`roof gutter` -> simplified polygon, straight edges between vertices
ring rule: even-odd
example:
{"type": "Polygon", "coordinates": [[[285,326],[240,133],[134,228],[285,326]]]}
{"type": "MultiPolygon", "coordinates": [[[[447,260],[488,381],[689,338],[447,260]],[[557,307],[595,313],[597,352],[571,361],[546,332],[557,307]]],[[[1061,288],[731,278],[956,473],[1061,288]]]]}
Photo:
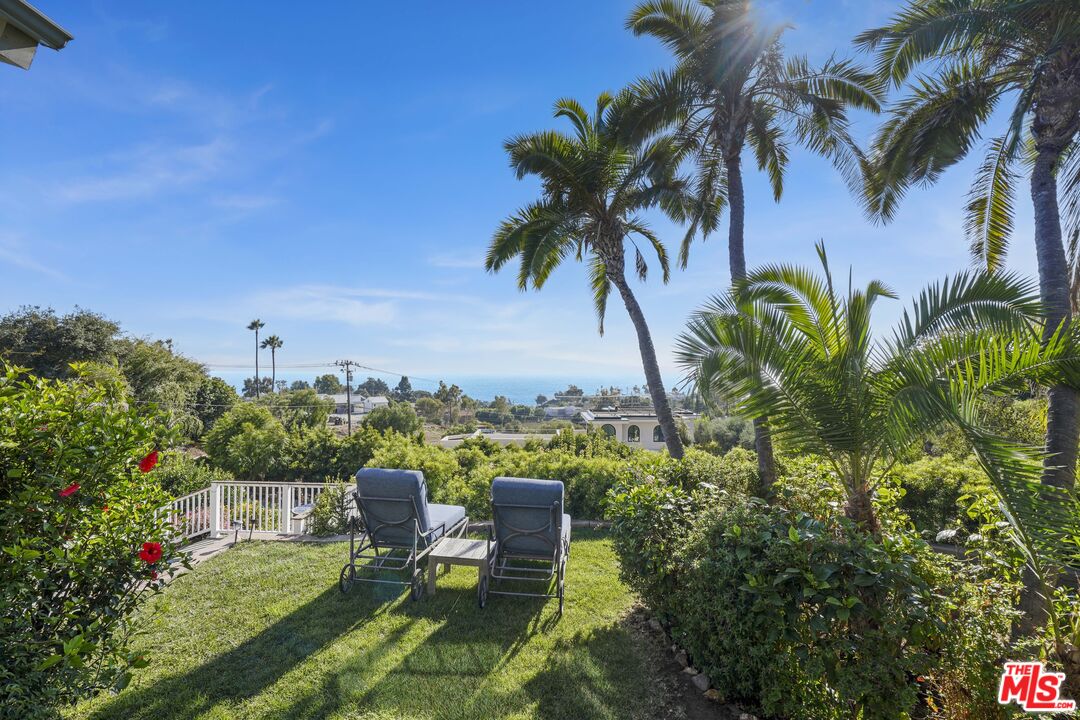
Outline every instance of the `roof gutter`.
{"type": "Polygon", "coordinates": [[[38,45],[43,45],[54,50],[60,50],[73,39],[72,35],[24,0],[0,0],[0,61],[25,69],[29,69],[38,45]]]}

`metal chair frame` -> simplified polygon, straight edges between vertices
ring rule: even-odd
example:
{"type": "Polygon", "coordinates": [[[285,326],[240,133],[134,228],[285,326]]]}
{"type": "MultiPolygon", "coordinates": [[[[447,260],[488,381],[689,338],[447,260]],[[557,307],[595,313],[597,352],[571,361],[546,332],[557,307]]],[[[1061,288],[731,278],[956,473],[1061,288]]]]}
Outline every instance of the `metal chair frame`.
{"type": "Polygon", "coordinates": [[[492,512],[493,522],[488,534],[488,577],[497,582],[504,580],[543,582],[548,589],[553,576],[557,578],[556,592],[530,593],[488,589],[485,577],[481,582],[481,587],[479,591],[481,608],[485,605],[487,594],[529,597],[558,598],[560,614],[563,610],[565,570],[569,552],[568,544],[564,547],[562,532],[562,503],[556,501],[549,505],[496,503],[492,500],[492,512]],[[519,528],[500,520],[499,509],[546,509],[551,512],[547,524],[533,529],[519,528]],[[550,555],[539,552],[515,552],[502,550],[502,545],[515,537],[529,537],[541,540],[553,548],[550,555]],[[498,526],[510,531],[501,542],[496,537],[494,529],[498,526]],[[514,560],[546,563],[538,567],[513,564],[514,560]],[[553,529],[558,541],[553,543],[548,535],[553,529]]]}
{"type": "Polygon", "coordinates": [[[352,582],[361,582],[409,586],[412,600],[419,600],[423,593],[423,570],[419,564],[442,539],[449,537],[463,537],[468,523],[467,516],[447,529],[445,522],[433,526],[424,534],[419,525],[419,509],[414,495],[404,498],[376,497],[361,497],[358,491],[352,490],[352,496],[358,514],[349,520],[350,547],[348,564],[343,566],[339,580],[339,587],[344,594],[351,590],[352,582]],[[397,521],[383,519],[364,507],[363,500],[408,504],[412,514],[397,521]],[[390,543],[377,540],[378,531],[388,527],[407,528],[411,523],[412,543],[390,543]],[[357,569],[365,570],[397,572],[408,571],[407,580],[357,577],[357,569]],[[427,537],[442,529],[435,539],[428,541],[427,537]],[[357,531],[361,531],[358,547],[357,531]],[[395,552],[404,553],[395,556],[395,552]]]}

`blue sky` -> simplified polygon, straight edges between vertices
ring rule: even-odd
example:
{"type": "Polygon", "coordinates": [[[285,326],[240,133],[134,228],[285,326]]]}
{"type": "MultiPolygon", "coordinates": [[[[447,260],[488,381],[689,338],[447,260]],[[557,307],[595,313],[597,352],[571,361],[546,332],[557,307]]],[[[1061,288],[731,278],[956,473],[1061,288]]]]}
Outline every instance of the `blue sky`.
{"type": "MultiPolygon", "coordinates": [[[[344,357],[417,376],[532,375],[632,378],[641,374],[635,335],[620,305],[611,302],[605,337],[599,338],[581,268],[566,266],[538,293],[519,293],[512,269],[491,277],[480,265],[490,236],[499,221],[538,192],[535,182],[514,180],[500,145],[512,134],[551,127],[552,101],[567,94],[586,102],[670,61],[660,44],[622,29],[633,1],[589,1],[428,3],[125,2],[40,0],[37,5],[76,37],[63,52],[40,50],[30,73],[0,65],[0,137],[4,138],[0,178],[0,311],[31,303],[65,311],[78,304],[112,317],[133,335],[172,338],[179,350],[216,368],[252,362],[252,336],[244,327],[255,316],[284,340],[281,364],[319,363],[344,357]]],[[[893,285],[905,300],[927,282],[968,265],[960,211],[975,159],[951,170],[935,188],[912,192],[895,222],[885,227],[870,225],[827,162],[795,150],[782,203],[775,205],[763,176],[747,166],[747,254],[750,265],[768,261],[813,262],[813,242],[824,238],[835,269],[854,265],[856,281],[877,277],[893,285]]],[[[670,354],[673,339],[694,307],[728,282],[725,242],[717,236],[694,248],[689,269],[638,287],[667,379],[676,377],[670,354]]],[[[850,37],[889,16],[898,3],[875,0],[773,0],[760,6],[768,17],[793,23],[786,46],[819,62],[832,52],[850,55],[850,37]]],[[[1011,265],[1033,274],[1030,211],[1023,191],[1011,265]]],[[[884,329],[902,305],[892,301],[878,315],[884,329]]],[[[654,225],[674,246],[679,231],[658,220],[654,225]]],[[[858,117],[857,132],[868,136],[875,119],[858,117]]]]}

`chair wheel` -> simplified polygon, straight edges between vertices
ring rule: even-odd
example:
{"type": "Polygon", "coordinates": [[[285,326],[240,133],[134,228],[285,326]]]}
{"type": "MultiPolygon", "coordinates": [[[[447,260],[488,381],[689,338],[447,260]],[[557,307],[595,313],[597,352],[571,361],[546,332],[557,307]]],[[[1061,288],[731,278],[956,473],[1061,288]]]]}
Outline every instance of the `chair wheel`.
{"type": "Polygon", "coordinates": [[[423,579],[421,575],[414,575],[411,580],[410,597],[413,602],[419,601],[421,599],[424,590],[423,585],[423,579]]]}
{"type": "Polygon", "coordinates": [[[480,609],[484,609],[486,605],[488,590],[488,578],[486,574],[480,577],[478,584],[478,605],[480,609]]]}
{"type": "Polygon", "coordinates": [[[355,567],[351,564],[346,564],[342,569],[339,578],[339,590],[344,594],[348,593],[354,583],[355,577],[355,567]]]}

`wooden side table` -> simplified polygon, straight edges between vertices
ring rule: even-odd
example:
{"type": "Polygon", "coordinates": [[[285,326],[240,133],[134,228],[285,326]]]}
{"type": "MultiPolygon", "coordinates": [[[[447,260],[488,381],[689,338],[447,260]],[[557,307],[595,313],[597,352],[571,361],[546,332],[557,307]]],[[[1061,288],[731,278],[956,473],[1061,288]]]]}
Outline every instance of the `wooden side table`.
{"type": "Polygon", "coordinates": [[[435,595],[437,570],[440,564],[449,567],[455,565],[474,566],[478,568],[478,579],[482,586],[487,575],[488,553],[488,541],[463,538],[446,538],[433,549],[428,556],[428,595],[435,595]]]}

